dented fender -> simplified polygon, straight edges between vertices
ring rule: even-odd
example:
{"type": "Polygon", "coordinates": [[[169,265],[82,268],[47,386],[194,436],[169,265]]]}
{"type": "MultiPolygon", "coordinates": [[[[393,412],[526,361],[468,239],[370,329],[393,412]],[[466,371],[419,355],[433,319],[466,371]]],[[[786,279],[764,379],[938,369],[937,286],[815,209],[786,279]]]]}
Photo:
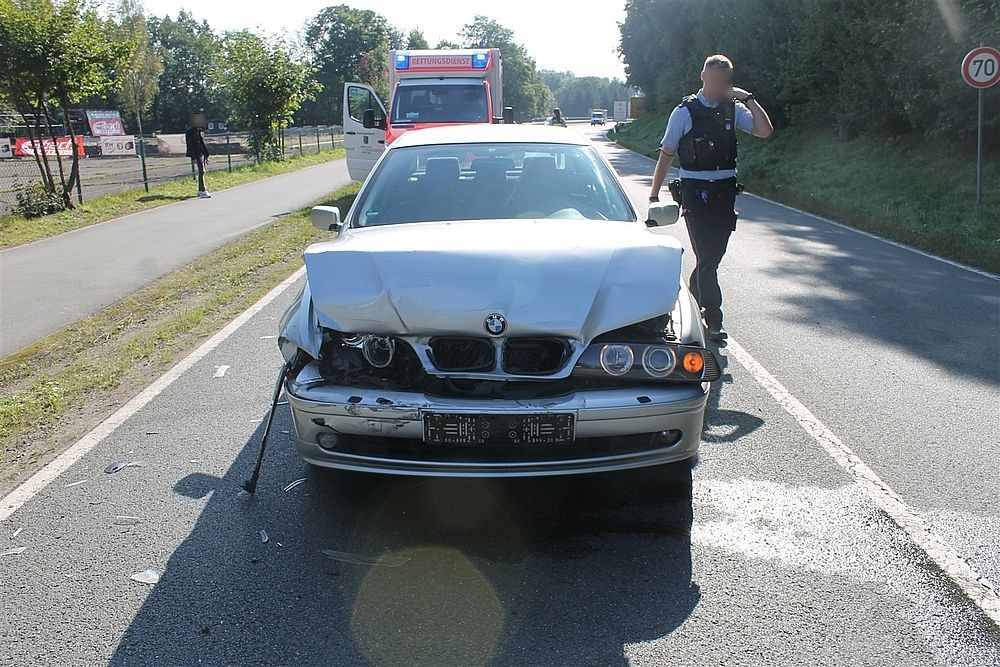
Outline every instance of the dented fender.
{"type": "Polygon", "coordinates": [[[282,316],[279,329],[278,344],[279,349],[286,362],[290,362],[300,349],[315,359],[319,359],[322,340],[322,332],[314,310],[310,286],[307,280],[291,305],[282,316]]]}

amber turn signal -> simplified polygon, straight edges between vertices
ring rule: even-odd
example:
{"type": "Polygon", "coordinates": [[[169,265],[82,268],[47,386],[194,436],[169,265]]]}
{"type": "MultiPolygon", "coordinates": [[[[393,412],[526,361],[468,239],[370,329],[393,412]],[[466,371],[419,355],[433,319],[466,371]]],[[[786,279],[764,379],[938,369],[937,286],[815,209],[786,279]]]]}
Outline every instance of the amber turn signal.
{"type": "Polygon", "coordinates": [[[700,352],[688,352],[683,356],[682,365],[685,371],[689,373],[700,373],[704,367],[704,358],[700,352]]]}

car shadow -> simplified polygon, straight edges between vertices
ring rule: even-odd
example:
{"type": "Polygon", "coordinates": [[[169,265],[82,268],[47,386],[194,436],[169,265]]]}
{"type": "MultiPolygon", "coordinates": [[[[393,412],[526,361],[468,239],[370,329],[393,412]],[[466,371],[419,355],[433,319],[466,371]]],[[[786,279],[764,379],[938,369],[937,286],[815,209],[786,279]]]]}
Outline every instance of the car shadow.
{"type": "Polygon", "coordinates": [[[569,477],[498,480],[399,477],[307,469],[294,453],[288,407],[279,410],[256,497],[239,491],[254,462],[261,433],[259,428],[222,478],[199,472],[175,482],[175,494],[204,500],[204,508],[190,533],[170,556],[162,575],[117,645],[109,664],[304,664],[520,665],[529,664],[626,664],[624,645],[661,638],[680,627],[698,604],[701,594],[691,575],[692,482],[690,466],[569,477]]]}

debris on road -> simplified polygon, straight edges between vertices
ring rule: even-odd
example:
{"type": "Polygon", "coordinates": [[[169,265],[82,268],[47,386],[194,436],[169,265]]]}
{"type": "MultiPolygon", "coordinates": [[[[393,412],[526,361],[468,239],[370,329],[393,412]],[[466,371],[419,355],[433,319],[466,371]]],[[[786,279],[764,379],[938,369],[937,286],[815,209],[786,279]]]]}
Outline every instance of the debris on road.
{"type": "Polygon", "coordinates": [[[146,433],[146,435],[152,435],[159,434],[159,431],[147,430],[146,433]]]}
{"type": "Polygon", "coordinates": [[[141,517],[136,516],[122,515],[117,515],[115,518],[115,525],[136,525],[142,521],[141,517]]]}
{"type": "Polygon", "coordinates": [[[5,551],[0,553],[0,557],[11,555],[17,555],[22,553],[26,551],[27,547],[22,546],[5,551]]]}
{"type": "Polygon", "coordinates": [[[267,533],[263,528],[259,532],[261,541],[262,543],[266,543],[269,541],[269,537],[267,533]]]}
{"type": "Polygon", "coordinates": [[[216,367],[216,371],[213,377],[216,378],[223,378],[230,367],[229,365],[222,365],[216,367]]]}
{"type": "Polygon", "coordinates": [[[25,526],[21,526],[9,536],[9,539],[12,540],[16,538],[23,530],[25,526]]]}
{"type": "Polygon", "coordinates": [[[268,340],[275,339],[279,336],[275,335],[264,335],[266,336],[261,336],[261,340],[268,340]]]}
{"type": "Polygon", "coordinates": [[[156,584],[160,580],[160,575],[156,570],[148,569],[131,575],[130,579],[142,583],[150,585],[156,584]]]}
{"type": "Polygon", "coordinates": [[[284,491],[287,492],[291,490],[297,486],[302,484],[306,482],[306,478],[299,478],[290,483],[283,488],[284,491]]]}
{"type": "Polygon", "coordinates": [[[84,479],[72,482],[65,485],[64,488],[69,488],[80,485],[86,482],[87,480],[85,479],[84,479]]]}
{"type": "Polygon", "coordinates": [[[104,472],[108,474],[113,474],[118,472],[123,469],[130,467],[140,467],[144,466],[144,463],[140,461],[117,461],[110,464],[105,468],[104,472]]]}
{"type": "Polygon", "coordinates": [[[396,555],[374,557],[333,550],[323,550],[322,554],[330,559],[354,564],[379,566],[395,568],[404,564],[410,560],[410,558],[396,555]]]}

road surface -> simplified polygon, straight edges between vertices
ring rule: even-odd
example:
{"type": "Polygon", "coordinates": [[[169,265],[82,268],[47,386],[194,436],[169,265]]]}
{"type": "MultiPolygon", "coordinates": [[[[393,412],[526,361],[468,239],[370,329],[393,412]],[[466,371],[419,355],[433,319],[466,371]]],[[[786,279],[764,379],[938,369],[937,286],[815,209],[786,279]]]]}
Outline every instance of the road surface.
{"type": "MultiPolygon", "coordinates": [[[[951,549],[982,574],[1000,581],[997,485],[998,285],[995,280],[751,197],[742,197],[742,222],[722,269],[732,343],[720,351],[726,375],[711,398],[702,453],[690,486],[665,485],[655,471],[517,481],[435,480],[313,472],[293,452],[287,406],[281,405],[258,494],[251,500],[238,492],[253,463],[279,358],[272,336],[301,279],[291,281],[212,340],[114,420],[117,426],[79,446],[0,503],[0,549],[25,548],[0,560],[0,664],[221,665],[583,665],[1000,665],[1000,630],[962,589],[962,567],[937,563],[951,549]],[[943,540],[932,548],[897,523],[910,517],[929,523],[943,540]],[[862,472],[879,476],[902,503],[887,512],[862,472]],[[129,578],[149,568],[161,576],[152,587],[129,578]],[[113,461],[142,462],[110,475],[103,471],[113,461]],[[836,442],[853,451],[857,460],[837,460],[836,442]]],[[[602,143],[637,202],[645,201],[652,163],[602,143]]]]}
{"type": "Polygon", "coordinates": [[[337,160],[216,192],[210,200],[190,199],[155,208],[24,245],[0,251],[0,358],[16,352],[41,338],[117,302],[129,294],[259,226],[321,198],[350,182],[344,160],[337,160]]]}

